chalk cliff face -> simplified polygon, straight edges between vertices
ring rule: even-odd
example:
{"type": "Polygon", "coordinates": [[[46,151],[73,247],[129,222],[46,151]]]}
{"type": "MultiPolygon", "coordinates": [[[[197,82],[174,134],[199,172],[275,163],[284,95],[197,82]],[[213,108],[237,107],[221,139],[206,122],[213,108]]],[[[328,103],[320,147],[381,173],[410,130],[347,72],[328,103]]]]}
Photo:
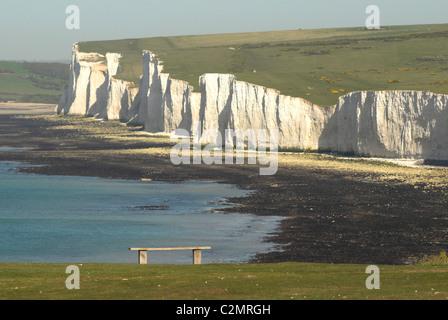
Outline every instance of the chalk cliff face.
{"type": "Polygon", "coordinates": [[[119,64],[120,54],[108,53],[106,56],[95,53],[85,53],[79,52],[77,44],[75,44],[73,49],[70,80],[66,88],[57,108],[58,114],[76,114],[96,117],[111,120],[126,120],[128,117],[128,113],[137,92],[132,83],[114,79],[113,77],[119,72],[119,64]]]}
{"type": "Polygon", "coordinates": [[[130,109],[128,122],[132,124],[139,124],[144,125],[145,130],[152,133],[167,132],[171,132],[181,127],[189,131],[191,130],[191,122],[194,116],[197,118],[198,106],[200,102],[197,98],[197,96],[192,94],[193,88],[187,82],[170,78],[169,74],[163,73],[163,64],[149,51],[144,51],[142,56],[143,58],[143,74],[141,78],[139,90],[130,109]]]}
{"type": "Polygon", "coordinates": [[[319,149],[319,138],[326,122],[334,110],[315,105],[303,99],[290,97],[281,95],[279,91],[241,81],[237,81],[234,75],[208,74],[201,77],[201,106],[199,118],[202,123],[203,135],[203,142],[208,143],[215,142],[212,136],[205,136],[204,130],[217,129],[223,138],[226,129],[239,129],[244,132],[251,129],[279,130],[279,144],[282,148],[319,149]]]}
{"type": "Polygon", "coordinates": [[[389,157],[442,159],[448,159],[448,95],[436,94],[430,92],[412,91],[386,91],[370,92],[354,92],[340,98],[334,114],[330,119],[320,139],[320,143],[324,148],[345,152],[353,152],[357,154],[365,154],[374,156],[389,157]]]}
{"type": "Polygon", "coordinates": [[[217,134],[224,139],[225,129],[229,128],[230,111],[232,102],[233,87],[236,77],[232,75],[224,74],[207,74],[200,77],[201,99],[198,119],[202,126],[202,143],[219,143],[216,138],[217,134]]]}
{"type": "Polygon", "coordinates": [[[199,78],[200,92],[196,92],[189,83],[171,78],[169,74],[163,73],[163,64],[151,51],[144,51],[142,55],[143,68],[139,88],[130,83],[113,78],[120,72],[120,54],[109,53],[105,56],[94,53],[81,53],[75,44],[73,52],[70,81],[57,108],[58,114],[78,114],[122,121],[130,124],[143,125],[145,131],[153,133],[165,132],[169,133],[181,128],[191,133],[197,130],[196,124],[201,123],[202,143],[217,143],[217,134],[224,138],[225,129],[257,130],[262,129],[278,130],[279,147],[349,152],[374,156],[440,159],[448,159],[448,95],[426,92],[404,91],[354,92],[341,97],[337,105],[330,107],[321,107],[303,99],[281,95],[279,91],[237,80],[233,74],[205,74],[199,78]]]}

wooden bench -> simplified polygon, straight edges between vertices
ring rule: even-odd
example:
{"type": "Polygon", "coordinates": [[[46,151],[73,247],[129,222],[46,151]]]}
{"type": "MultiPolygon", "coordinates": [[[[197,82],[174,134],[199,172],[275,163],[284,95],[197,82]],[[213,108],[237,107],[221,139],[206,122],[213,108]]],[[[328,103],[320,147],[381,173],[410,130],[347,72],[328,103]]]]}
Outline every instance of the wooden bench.
{"type": "Polygon", "coordinates": [[[129,250],[134,251],[138,251],[138,263],[141,264],[147,264],[148,262],[148,251],[167,251],[188,250],[192,250],[193,254],[193,264],[196,265],[200,265],[202,262],[202,250],[209,250],[212,248],[210,247],[179,247],[175,248],[129,248],[129,250]]]}

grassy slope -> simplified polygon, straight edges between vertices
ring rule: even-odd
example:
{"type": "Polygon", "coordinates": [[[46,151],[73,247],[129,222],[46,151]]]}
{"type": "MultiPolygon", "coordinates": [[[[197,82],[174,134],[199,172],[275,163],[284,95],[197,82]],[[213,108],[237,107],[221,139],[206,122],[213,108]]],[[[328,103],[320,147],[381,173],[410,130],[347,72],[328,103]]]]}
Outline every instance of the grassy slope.
{"type": "Polygon", "coordinates": [[[362,28],[321,29],[250,33],[133,39],[80,43],[80,50],[88,52],[120,52],[125,56],[122,60],[123,72],[118,76],[122,79],[138,83],[141,72],[141,50],[150,50],[158,55],[165,63],[165,71],[177,79],[185,80],[197,88],[199,76],[205,73],[233,73],[241,80],[278,89],[284,94],[303,97],[321,105],[334,105],[338,97],[348,92],[367,89],[376,90],[402,89],[425,90],[441,93],[448,93],[447,71],[448,60],[430,61],[419,61],[421,57],[447,57],[446,49],[448,45],[448,24],[440,25],[396,26],[379,31],[369,31],[362,28]]]}
{"type": "Polygon", "coordinates": [[[33,264],[25,263],[19,264],[1,263],[0,268],[0,299],[38,299],[42,300],[89,299],[107,300],[111,299],[180,300],[206,299],[215,300],[243,300],[247,299],[260,300],[296,300],[310,299],[314,300],[371,299],[448,299],[448,286],[446,280],[448,269],[447,265],[431,266],[380,266],[381,290],[367,290],[365,284],[368,276],[365,272],[367,266],[353,265],[302,264],[294,263],[249,265],[245,264],[205,265],[200,266],[182,265],[172,265],[168,266],[150,265],[146,266],[122,264],[86,264],[78,265],[80,269],[80,290],[66,290],[65,281],[69,275],[64,273],[68,264],[33,264]]]}
{"type": "MultiPolygon", "coordinates": [[[[29,77],[32,76],[42,79],[46,78],[45,77],[32,73],[24,67],[22,62],[0,61],[0,69],[4,69],[12,71],[11,73],[0,73],[0,99],[5,101],[10,100],[14,100],[20,102],[33,102],[56,103],[58,102],[62,94],[62,90],[52,90],[39,88],[32,83],[29,77]]],[[[51,81],[54,81],[59,84],[64,85],[68,81],[52,78],[51,81]]]]}

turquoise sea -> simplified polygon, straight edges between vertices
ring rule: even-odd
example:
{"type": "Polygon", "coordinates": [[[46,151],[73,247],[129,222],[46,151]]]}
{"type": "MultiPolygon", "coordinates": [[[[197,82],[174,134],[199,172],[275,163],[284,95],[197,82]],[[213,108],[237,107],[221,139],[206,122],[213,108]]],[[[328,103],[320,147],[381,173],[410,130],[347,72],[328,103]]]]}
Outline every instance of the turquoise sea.
{"type": "MultiPolygon", "coordinates": [[[[13,162],[0,162],[0,262],[105,263],[137,263],[137,253],[129,251],[128,247],[158,247],[211,246],[212,250],[203,251],[203,263],[223,263],[246,262],[256,253],[274,250],[275,244],[265,241],[267,236],[275,231],[281,221],[281,217],[263,217],[252,215],[232,213],[228,214],[211,212],[212,208],[227,206],[225,198],[243,196],[249,192],[240,190],[230,185],[207,182],[190,182],[179,184],[134,181],[84,177],[50,176],[18,173],[16,169],[24,164],[13,162]]],[[[191,264],[191,251],[149,253],[149,263],[174,264],[191,264]]]]}

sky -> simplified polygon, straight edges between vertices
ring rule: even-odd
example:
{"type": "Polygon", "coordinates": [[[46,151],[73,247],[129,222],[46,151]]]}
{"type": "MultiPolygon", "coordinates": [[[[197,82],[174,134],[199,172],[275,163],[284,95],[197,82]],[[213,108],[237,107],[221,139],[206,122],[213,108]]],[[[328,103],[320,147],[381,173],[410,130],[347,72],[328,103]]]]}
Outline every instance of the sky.
{"type": "Polygon", "coordinates": [[[79,41],[89,41],[168,36],[231,33],[321,28],[350,27],[364,26],[367,18],[366,9],[369,5],[376,5],[380,10],[381,25],[400,25],[448,23],[448,0],[314,0],[228,0],[224,1],[208,0],[48,0],[0,0],[0,60],[70,60],[72,44],[79,41]],[[79,8],[79,29],[67,29],[66,20],[71,17],[71,13],[67,14],[66,10],[72,4],[79,8]]]}

